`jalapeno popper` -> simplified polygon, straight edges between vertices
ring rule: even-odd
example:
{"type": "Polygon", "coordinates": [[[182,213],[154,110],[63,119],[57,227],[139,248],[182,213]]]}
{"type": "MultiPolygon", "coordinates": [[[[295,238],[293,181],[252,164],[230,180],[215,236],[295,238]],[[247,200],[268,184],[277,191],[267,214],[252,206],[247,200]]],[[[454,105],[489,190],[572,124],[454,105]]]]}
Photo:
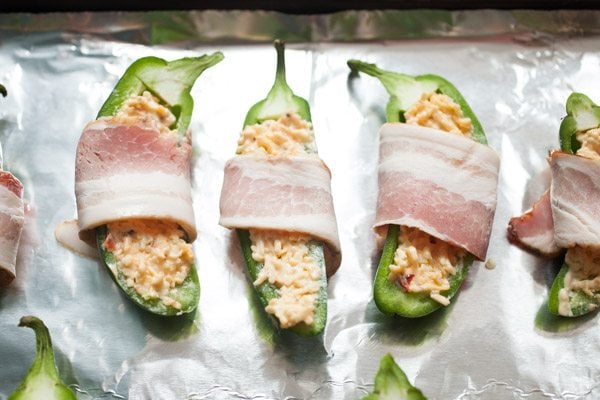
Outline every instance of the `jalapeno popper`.
{"type": "Polygon", "coordinates": [[[375,228],[387,235],[374,284],[374,299],[379,309],[386,314],[396,314],[407,317],[420,317],[448,304],[459,288],[475,258],[481,260],[485,259],[496,205],[496,190],[500,157],[488,146],[483,129],[471,109],[456,88],[446,80],[436,75],[411,76],[381,70],[374,65],[351,59],[348,63],[352,71],[360,71],[379,79],[391,97],[386,108],[386,122],[380,130],[379,187],[375,228]]]}
{"type": "Polygon", "coordinates": [[[190,92],[195,81],[204,70],[219,62],[223,58],[219,52],[209,56],[181,59],[169,62],[153,57],[142,58],[130,66],[102,107],[96,119],[85,127],[77,146],[75,189],[78,215],[79,237],[86,242],[97,246],[103,261],[117,284],[139,306],[153,313],[164,315],[173,315],[192,312],[198,304],[199,286],[191,243],[197,238],[191,195],[191,134],[188,129],[193,108],[193,102],[190,92]]]}
{"type": "Polygon", "coordinates": [[[220,202],[221,226],[236,228],[250,277],[267,313],[275,318],[281,328],[288,329],[302,335],[316,335],[324,329],[327,312],[327,277],[332,275],[339,266],[340,252],[335,215],[331,195],[329,170],[318,156],[308,102],[293,94],[285,79],[284,44],[276,40],[277,68],[275,82],[267,97],[253,106],[248,113],[238,142],[237,155],[226,163],[220,202]]]}
{"type": "MultiPolygon", "coordinates": [[[[16,271],[16,260],[21,236],[24,224],[24,205],[22,197],[23,193],[23,187],[20,181],[13,175],[9,172],[2,170],[2,150],[0,146],[0,287],[7,285],[15,279],[16,271]]],[[[0,84],[0,93],[3,97],[7,95],[5,87],[0,84]]]]}
{"type": "Polygon", "coordinates": [[[567,115],[563,120],[560,127],[560,139],[561,149],[551,152],[549,161],[552,177],[550,189],[544,193],[531,209],[522,216],[511,219],[509,226],[509,238],[514,242],[545,256],[556,256],[565,251],[564,263],[552,286],[549,297],[549,310],[554,314],[571,317],[582,315],[595,310],[600,304],[600,108],[586,96],[580,93],[574,93],[569,96],[566,106],[567,115]]]}

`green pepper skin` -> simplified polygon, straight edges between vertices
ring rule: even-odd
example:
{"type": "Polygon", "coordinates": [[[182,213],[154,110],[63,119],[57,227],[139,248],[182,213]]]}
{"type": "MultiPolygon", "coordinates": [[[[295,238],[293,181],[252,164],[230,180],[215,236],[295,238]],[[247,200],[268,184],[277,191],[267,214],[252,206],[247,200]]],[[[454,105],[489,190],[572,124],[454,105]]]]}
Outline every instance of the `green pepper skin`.
{"type": "Polygon", "coordinates": [[[391,355],[388,353],[381,358],[380,367],[376,375],[374,389],[372,393],[362,398],[362,400],[427,400],[420,390],[414,387],[409,381],[407,377],[400,367],[395,362],[391,355]]]}
{"type": "MultiPolygon", "coordinates": [[[[487,144],[487,140],[481,124],[460,92],[447,80],[439,76],[429,74],[425,75],[413,76],[382,70],[375,65],[356,60],[349,60],[348,64],[353,73],[363,72],[380,80],[390,97],[386,107],[386,122],[404,122],[404,112],[425,93],[433,91],[447,95],[459,105],[465,116],[471,118],[473,129],[472,138],[482,144],[487,144]]],[[[380,311],[389,315],[396,314],[404,317],[415,318],[427,315],[442,307],[440,303],[430,298],[428,293],[408,293],[389,280],[390,266],[393,262],[398,243],[399,225],[389,225],[387,235],[374,282],[374,300],[380,311]]],[[[473,255],[467,255],[462,260],[462,264],[457,271],[449,280],[450,288],[441,295],[451,298],[456,294],[467,275],[474,260],[473,255]]]]}
{"type": "Polygon", "coordinates": [[[48,329],[40,319],[32,316],[26,316],[21,318],[19,326],[24,327],[28,327],[34,330],[36,337],[36,356],[24,380],[15,391],[8,398],[8,400],[76,400],[76,396],[61,380],[56,367],[50,335],[48,329]]]}
{"type": "MultiPolygon", "coordinates": [[[[275,40],[274,45],[277,52],[277,65],[275,81],[266,98],[253,105],[247,113],[244,123],[244,128],[250,125],[259,124],[267,120],[276,120],[288,112],[295,112],[303,119],[310,122],[311,118],[309,103],[304,99],[295,95],[287,83],[285,72],[284,45],[283,41],[275,40]]],[[[318,262],[320,273],[320,287],[316,302],[314,319],[313,323],[309,325],[301,323],[287,329],[301,336],[314,336],[320,334],[325,328],[327,317],[327,287],[326,268],[324,254],[324,245],[317,241],[310,241],[309,246],[309,251],[318,262]]],[[[258,275],[264,264],[255,262],[252,257],[251,242],[248,230],[236,229],[249,275],[253,283],[257,279],[258,275]]],[[[271,299],[278,297],[277,288],[267,282],[255,287],[262,304],[266,307],[271,299]]]]}
{"type": "MultiPolygon", "coordinates": [[[[172,129],[176,129],[181,138],[186,135],[191,119],[194,103],[190,93],[196,80],[204,70],[220,62],[223,58],[222,53],[218,52],[213,54],[192,58],[183,58],[169,62],[156,57],[147,57],[137,60],[128,68],[111,93],[99,111],[97,118],[115,115],[126,100],[133,96],[140,95],[145,91],[149,91],[176,116],[176,120],[172,129]]],[[[103,244],[107,234],[107,227],[104,225],[96,229],[96,241],[103,262],[109,271],[113,279],[132,301],[146,311],[163,316],[171,316],[189,313],[195,310],[199,302],[200,287],[195,265],[190,265],[190,271],[184,282],[171,291],[170,297],[181,303],[181,310],[166,305],[159,299],[145,299],[132,288],[127,285],[117,266],[115,257],[113,253],[104,249],[103,244]]]]}
{"type": "MultiPolygon", "coordinates": [[[[590,98],[581,93],[574,92],[568,98],[566,104],[566,109],[567,115],[561,123],[559,133],[561,149],[565,153],[575,154],[582,144],[577,140],[577,133],[595,128],[600,127],[600,107],[593,102],[590,98]]],[[[569,296],[569,303],[571,310],[571,315],[566,315],[560,314],[559,309],[560,300],[559,299],[560,290],[565,287],[564,280],[566,275],[570,267],[565,261],[552,285],[549,295],[548,307],[550,312],[556,315],[567,317],[577,317],[588,313],[597,309],[600,304],[600,297],[592,297],[581,291],[573,291],[569,296]]]]}

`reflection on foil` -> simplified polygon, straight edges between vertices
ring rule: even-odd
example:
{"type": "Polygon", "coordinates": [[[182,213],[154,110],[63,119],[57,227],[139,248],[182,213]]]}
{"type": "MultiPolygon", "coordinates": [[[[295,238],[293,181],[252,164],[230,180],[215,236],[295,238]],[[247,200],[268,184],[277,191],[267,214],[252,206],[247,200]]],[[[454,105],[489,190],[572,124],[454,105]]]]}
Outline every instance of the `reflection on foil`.
{"type": "Polygon", "coordinates": [[[592,99],[600,99],[600,85],[591,85],[599,75],[600,12],[469,11],[453,12],[431,10],[348,12],[317,16],[293,16],[270,12],[230,11],[0,15],[0,79],[10,94],[0,102],[0,135],[6,166],[22,180],[35,215],[26,223],[32,238],[22,246],[16,281],[0,295],[0,398],[5,398],[25,376],[34,343],[15,326],[22,315],[34,314],[46,321],[52,333],[61,377],[85,399],[360,399],[371,386],[382,355],[389,351],[417,386],[431,399],[481,399],[516,398],[539,399],[592,399],[600,396],[600,334],[596,315],[578,319],[561,319],[547,315],[545,303],[556,265],[510,246],[505,238],[507,219],[524,211],[538,187],[534,180],[546,164],[547,151],[555,147],[565,101],[571,90],[585,91],[592,99]],[[194,148],[193,194],[199,237],[194,244],[202,290],[198,314],[187,318],[165,319],[140,311],[121,294],[102,266],[59,247],[52,236],[57,222],[74,217],[75,204],[73,192],[75,148],[83,125],[93,117],[126,67],[135,59],[149,54],[169,59],[211,52],[222,49],[226,60],[203,75],[192,92],[196,104],[192,124],[194,148]],[[380,251],[371,229],[376,201],[377,131],[383,120],[386,94],[375,80],[359,78],[348,81],[347,59],[361,58],[386,68],[411,74],[434,73],[446,77],[459,88],[483,124],[492,147],[502,154],[498,204],[488,257],[498,264],[492,271],[477,262],[459,294],[449,307],[419,320],[386,317],[377,310],[372,300],[372,281],[380,251]],[[344,257],[340,271],[330,280],[328,325],[322,337],[302,338],[273,328],[258,302],[245,274],[238,243],[228,231],[218,225],[218,204],[223,166],[235,144],[247,109],[264,95],[272,83],[275,56],[270,43],[275,36],[294,42],[286,53],[288,81],[298,95],[309,99],[320,154],[332,171],[332,187],[344,257]]]}

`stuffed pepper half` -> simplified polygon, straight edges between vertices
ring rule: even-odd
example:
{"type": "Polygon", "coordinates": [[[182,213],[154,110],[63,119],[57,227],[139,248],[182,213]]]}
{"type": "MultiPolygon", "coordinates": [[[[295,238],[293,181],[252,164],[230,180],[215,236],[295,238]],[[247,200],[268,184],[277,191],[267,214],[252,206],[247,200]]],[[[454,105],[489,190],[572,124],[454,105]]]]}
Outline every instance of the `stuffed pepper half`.
{"type": "Polygon", "coordinates": [[[463,97],[454,86],[444,79],[435,75],[410,76],[381,70],[374,65],[351,59],[348,63],[352,71],[359,71],[380,79],[390,96],[386,111],[387,122],[380,130],[379,186],[375,228],[387,236],[374,283],[374,299],[379,309],[386,314],[396,314],[407,317],[420,317],[448,304],[463,282],[474,259],[485,260],[495,210],[499,160],[497,153],[488,146],[482,127],[463,97]]]}
{"type": "Polygon", "coordinates": [[[552,286],[549,297],[549,310],[554,314],[571,317],[582,315],[597,309],[600,304],[600,108],[586,96],[580,93],[574,93],[569,96],[566,106],[567,115],[563,120],[560,127],[560,138],[561,150],[552,151],[548,159],[552,175],[550,189],[543,194],[530,210],[520,217],[512,218],[509,224],[509,238],[527,249],[549,257],[558,256],[566,250],[563,265],[552,286]]]}
{"type": "Polygon", "coordinates": [[[226,163],[220,205],[222,226],[236,228],[250,276],[267,313],[274,317],[281,328],[288,329],[302,335],[316,335],[324,329],[327,313],[327,278],[335,272],[340,262],[340,249],[330,187],[330,171],[318,156],[308,103],[293,93],[285,80],[284,44],[276,40],[277,68],[275,82],[267,97],[252,107],[246,117],[243,130],[238,141],[236,156],[226,163]]]}
{"type": "Polygon", "coordinates": [[[193,311],[198,304],[199,286],[191,243],[197,238],[191,194],[191,135],[188,129],[193,108],[193,102],[190,92],[195,81],[204,70],[219,62],[223,58],[219,52],[209,56],[181,59],[170,62],[154,57],[141,58],[131,65],[104,104],[95,120],[88,124],[81,135],[77,149],[75,189],[78,215],[79,236],[83,241],[97,246],[103,261],[116,282],[129,298],[145,310],[162,315],[176,315],[193,311]]]}

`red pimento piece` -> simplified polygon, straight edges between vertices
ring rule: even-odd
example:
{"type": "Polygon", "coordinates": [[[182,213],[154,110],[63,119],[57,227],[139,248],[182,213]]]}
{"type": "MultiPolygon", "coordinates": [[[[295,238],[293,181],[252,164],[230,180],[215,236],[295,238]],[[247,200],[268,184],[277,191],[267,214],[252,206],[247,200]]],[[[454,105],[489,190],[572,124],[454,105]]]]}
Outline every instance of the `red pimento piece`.
{"type": "Polygon", "coordinates": [[[106,237],[105,241],[103,242],[103,246],[105,250],[112,251],[115,249],[116,245],[115,241],[113,239],[112,235],[109,233],[106,237]]]}
{"type": "Polygon", "coordinates": [[[414,277],[414,274],[407,274],[409,275],[404,275],[399,279],[399,283],[404,290],[404,291],[409,292],[409,287],[414,277]]]}

